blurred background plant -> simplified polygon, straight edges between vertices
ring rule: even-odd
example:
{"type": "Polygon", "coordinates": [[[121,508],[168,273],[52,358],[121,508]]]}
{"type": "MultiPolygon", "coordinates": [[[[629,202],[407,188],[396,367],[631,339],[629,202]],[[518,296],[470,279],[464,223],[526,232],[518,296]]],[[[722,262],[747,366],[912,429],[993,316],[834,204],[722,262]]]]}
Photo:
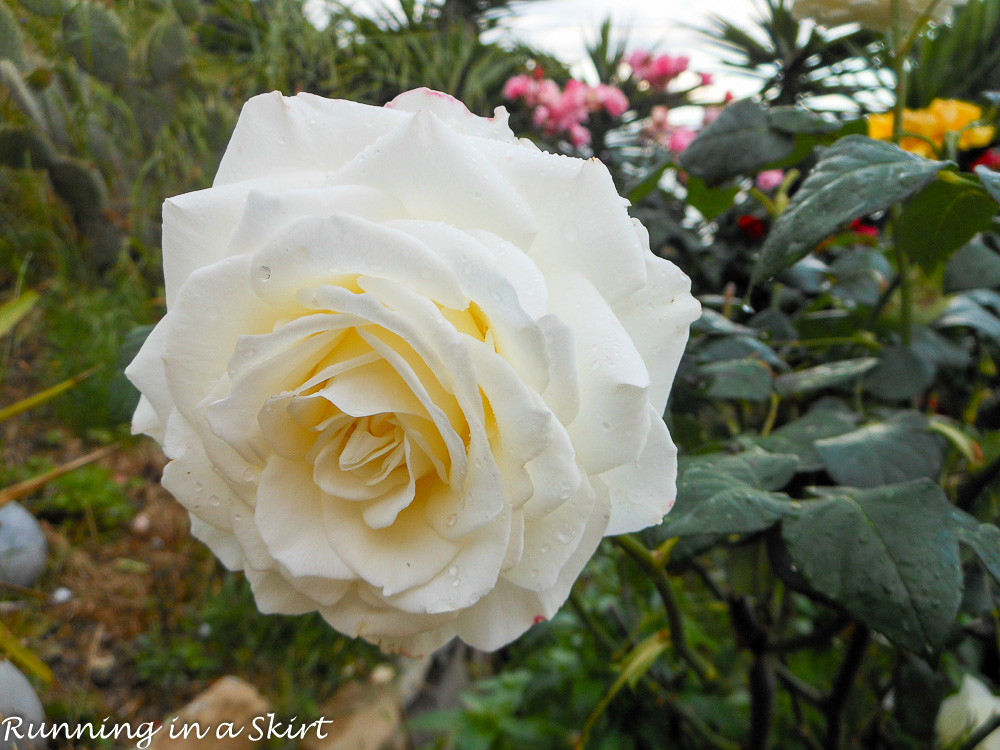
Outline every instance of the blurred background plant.
{"type": "Polygon", "coordinates": [[[157,486],[162,458],[126,433],[136,395],[120,374],[163,309],[158,207],[164,197],[208,185],[245,98],[262,91],[309,92],[381,104],[420,84],[452,93],[482,115],[505,103],[516,131],[547,149],[603,159],[650,234],[652,248],[687,271],[705,308],[679,372],[668,419],[682,453],[678,505],[660,528],[604,544],[560,615],[496,656],[458,661],[461,673],[480,676],[456,701],[414,723],[418,746],[541,748],[917,748],[932,744],[937,706],[972,673],[994,692],[1000,689],[1000,390],[1000,254],[996,90],[1000,83],[1000,0],[968,0],[950,22],[925,29],[910,52],[902,134],[888,115],[895,83],[882,36],[853,26],[827,29],[793,18],[788,0],[762,0],[754,28],[713,18],[703,32],[726,63],[760,80],[759,97],[737,102],[680,54],[635,48],[607,22],[590,45],[591,77],[583,81],[559,61],[523,46],[482,41],[511,7],[496,0],[405,2],[368,14],[331,4],[325,27],[308,19],[299,0],[0,0],[0,322],[3,348],[0,479],[41,522],[50,550],[43,577],[26,590],[0,589],[4,647],[36,681],[51,719],[160,719],[221,674],[236,672],[256,683],[284,716],[312,715],[341,683],[371,674],[383,658],[365,645],[344,640],[314,619],[258,615],[242,577],[224,572],[188,534],[184,514],[157,486]],[[122,448],[76,473],[57,472],[112,444],[122,448]],[[48,663],[58,679],[43,688],[48,663]],[[27,399],[38,408],[12,414],[27,399]]]}

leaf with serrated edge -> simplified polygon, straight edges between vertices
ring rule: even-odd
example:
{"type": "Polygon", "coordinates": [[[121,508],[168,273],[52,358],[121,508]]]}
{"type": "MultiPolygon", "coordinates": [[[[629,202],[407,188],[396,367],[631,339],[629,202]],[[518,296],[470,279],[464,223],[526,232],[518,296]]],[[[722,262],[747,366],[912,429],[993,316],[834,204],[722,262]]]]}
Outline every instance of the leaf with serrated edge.
{"type": "Polygon", "coordinates": [[[846,136],[822,152],[819,162],[793,197],[789,206],[777,219],[763,246],[760,258],[752,271],[752,283],[759,283],[808,254],[822,241],[852,220],[884,209],[918,192],[930,182],[947,163],[928,160],[904,151],[893,144],[860,136],[846,136]]]}
{"type": "Polygon", "coordinates": [[[962,578],[955,525],[951,520],[952,507],[939,486],[927,479],[870,490],[845,490],[842,496],[802,504],[801,514],[784,520],[781,532],[795,566],[813,588],[842,605],[851,615],[871,626],[899,645],[925,655],[941,649],[952,629],[961,599],[962,578]]]}

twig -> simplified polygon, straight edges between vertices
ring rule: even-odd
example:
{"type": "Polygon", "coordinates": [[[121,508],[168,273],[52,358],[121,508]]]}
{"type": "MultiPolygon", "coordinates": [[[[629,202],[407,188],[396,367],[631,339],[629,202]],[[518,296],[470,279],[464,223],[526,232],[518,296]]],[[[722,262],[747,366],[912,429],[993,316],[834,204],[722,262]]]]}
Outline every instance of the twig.
{"type": "Polygon", "coordinates": [[[791,671],[785,664],[778,662],[775,666],[775,672],[778,679],[782,684],[792,695],[800,697],[810,703],[817,706],[823,705],[825,698],[822,692],[805,682],[791,671]]]}
{"type": "Polygon", "coordinates": [[[844,615],[840,615],[829,623],[824,626],[804,635],[792,637],[784,640],[772,641],[769,645],[769,650],[784,653],[811,648],[828,643],[850,623],[850,618],[844,615]]]}
{"type": "Polygon", "coordinates": [[[974,731],[964,743],[960,746],[958,750],[973,750],[990,735],[995,731],[1000,729],[1000,713],[993,715],[987,722],[974,731]]]}
{"type": "Polygon", "coordinates": [[[824,745],[825,750],[840,750],[843,738],[843,712],[852,686],[856,678],[871,639],[871,632],[868,627],[859,623],[855,625],[844,659],[834,679],[830,693],[824,702],[824,711],[827,721],[827,730],[824,745]]]}
{"type": "Polygon", "coordinates": [[[770,745],[771,724],[773,720],[776,682],[771,658],[765,653],[758,653],[755,657],[749,673],[749,686],[751,706],[750,725],[746,746],[747,750],[766,750],[770,745]]]}
{"type": "Polygon", "coordinates": [[[119,444],[113,444],[99,449],[64,464],[44,474],[10,486],[0,491],[0,508],[10,502],[31,494],[39,489],[49,482],[92,462],[96,461],[110,454],[119,448],[119,444]]]}
{"type": "Polygon", "coordinates": [[[646,570],[663,602],[666,611],[671,640],[677,655],[693,669],[704,684],[715,683],[717,676],[714,668],[691,650],[686,640],[681,613],[674,596],[670,581],[665,571],[659,566],[649,550],[632,535],[621,535],[612,540],[646,570]]]}

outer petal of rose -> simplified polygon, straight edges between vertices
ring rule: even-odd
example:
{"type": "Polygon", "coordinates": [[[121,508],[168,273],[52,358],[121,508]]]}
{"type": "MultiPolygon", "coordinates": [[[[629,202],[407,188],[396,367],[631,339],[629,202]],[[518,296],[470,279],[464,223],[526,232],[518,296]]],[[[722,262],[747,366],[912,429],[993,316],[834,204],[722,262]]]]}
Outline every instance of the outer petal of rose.
{"type": "Polygon", "coordinates": [[[155,414],[155,421],[148,416],[140,423],[138,409],[133,422],[133,432],[146,432],[163,444],[163,430],[174,407],[167,387],[162,357],[166,346],[166,330],[170,324],[165,317],[150,332],[137,355],[125,370],[126,376],[139,390],[155,414]],[[156,430],[155,436],[151,430],[156,430]]]}
{"type": "Polygon", "coordinates": [[[227,569],[231,571],[242,571],[246,566],[246,561],[241,549],[234,536],[229,532],[224,531],[206,522],[195,516],[191,515],[191,532],[194,537],[208,546],[211,551],[215,554],[227,569]]]}
{"type": "Polygon", "coordinates": [[[669,261],[650,256],[647,261],[649,283],[639,291],[614,305],[613,310],[630,336],[640,354],[646,362],[651,381],[649,399],[658,415],[664,412],[676,371],[688,339],[690,325],[702,314],[700,304],[690,293],[690,279],[669,261]]]}
{"type": "Polygon", "coordinates": [[[538,591],[551,589],[555,585],[559,574],[581,542],[587,527],[587,521],[593,513],[595,502],[595,494],[588,481],[584,480],[561,505],[546,516],[530,520],[525,526],[524,547],[520,563],[503,574],[504,579],[525,589],[538,591]]]}
{"type": "Polygon", "coordinates": [[[575,274],[561,274],[550,278],[550,308],[573,328],[580,379],[580,411],[567,428],[582,465],[589,474],[597,474],[619,465],[630,463],[640,454],[648,428],[648,394],[649,376],[645,364],[622,325],[590,282],[575,274]]]}
{"type": "Polygon", "coordinates": [[[485,118],[475,115],[468,110],[464,103],[447,94],[426,88],[418,88],[399,95],[385,106],[399,111],[414,112],[428,111],[434,114],[458,133],[466,135],[508,142],[516,142],[517,138],[508,125],[509,115],[503,107],[498,107],[493,117],[485,118]]]}
{"type": "Polygon", "coordinates": [[[550,619],[564,603],[573,585],[600,542],[603,531],[608,519],[607,498],[598,491],[594,508],[587,520],[587,524],[579,545],[560,572],[552,588],[539,592],[525,590],[501,577],[493,591],[475,606],[460,613],[457,622],[457,631],[460,638],[473,647],[488,651],[493,651],[513,641],[540,619],[550,619]]]}
{"type": "Polygon", "coordinates": [[[327,501],[312,480],[311,467],[304,462],[293,462],[273,455],[263,470],[258,487],[257,503],[253,519],[271,556],[295,577],[313,576],[341,580],[354,580],[354,572],[337,552],[324,530],[322,505],[327,501]]]}
{"type": "Polygon", "coordinates": [[[362,184],[385,190],[402,201],[409,215],[432,221],[442,221],[462,229],[484,228],[524,248],[531,243],[536,228],[533,209],[484,156],[478,144],[485,141],[462,138],[431,112],[424,111],[416,113],[407,124],[384,136],[331,178],[335,184],[362,184]]]}
{"type": "Polygon", "coordinates": [[[269,569],[275,565],[254,524],[245,522],[253,516],[253,511],[214,469],[204,450],[200,437],[195,433],[188,422],[177,412],[171,418],[167,427],[169,455],[173,460],[165,467],[162,481],[165,488],[195,516],[223,531],[234,535],[249,566],[259,569],[269,569]],[[184,446],[181,453],[176,446],[184,446]]]}
{"type": "Polygon", "coordinates": [[[229,256],[242,253],[230,247],[231,237],[245,213],[247,195],[254,190],[278,192],[295,188],[320,187],[325,179],[323,172],[306,171],[298,174],[287,174],[192,192],[168,198],[163,205],[163,247],[165,290],[168,311],[171,307],[181,286],[194,271],[229,256]]]}
{"type": "Polygon", "coordinates": [[[460,286],[451,269],[427,246],[405,233],[355,216],[335,215],[319,217],[301,217],[293,220],[272,235],[252,257],[251,268],[255,271],[250,280],[254,293],[267,302],[281,305],[301,290],[336,282],[343,277],[362,274],[379,276],[409,285],[420,294],[450,307],[461,307],[466,304],[460,286]]]}
{"type": "Polygon", "coordinates": [[[386,607],[379,607],[362,600],[358,592],[354,591],[345,596],[335,607],[320,609],[322,616],[338,631],[353,637],[361,636],[386,650],[396,652],[409,656],[421,656],[441,647],[455,636],[454,614],[432,615],[417,615],[386,607]]]}
{"type": "Polygon", "coordinates": [[[332,100],[308,94],[284,98],[278,91],[253,97],[245,104],[214,181],[215,186],[260,177],[315,170],[334,171],[353,158],[369,144],[407,119],[410,115],[384,108],[377,108],[343,100],[332,100]]]}
{"type": "Polygon", "coordinates": [[[665,515],[672,507],[676,498],[677,450],[658,411],[650,406],[650,426],[646,444],[637,460],[599,475],[598,479],[603,482],[609,491],[611,516],[605,535],[609,536],[633,532],[660,523],[665,515]]]}
{"type": "Polygon", "coordinates": [[[262,571],[247,567],[245,575],[250,584],[258,609],[265,614],[302,614],[317,610],[317,604],[311,598],[300,593],[292,586],[277,572],[273,570],[262,571]]]}
{"type": "Polygon", "coordinates": [[[538,230],[533,242],[522,246],[546,276],[576,269],[592,282],[606,300],[613,301],[629,295],[645,283],[645,252],[637,238],[626,209],[627,203],[618,193],[606,167],[596,160],[584,161],[537,151],[518,144],[487,143],[480,150],[504,176],[515,193],[523,197],[532,207],[538,230]]]}
{"type": "Polygon", "coordinates": [[[298,577],[293,576],[280,565],[277,571],[289,585],[301,594],[313,601],[313,609],[332,606],[338,602],[357,585],[356,581],[341,581],[318,576],[298,577]]]}
{"type": "Polygon", "coordinates": [[[133,434],[145,434],[162,444],[165,437],[165,425],[160,419],[149,399],[144,395],[140,395],[132,420],[131,430],[133,434]]]}

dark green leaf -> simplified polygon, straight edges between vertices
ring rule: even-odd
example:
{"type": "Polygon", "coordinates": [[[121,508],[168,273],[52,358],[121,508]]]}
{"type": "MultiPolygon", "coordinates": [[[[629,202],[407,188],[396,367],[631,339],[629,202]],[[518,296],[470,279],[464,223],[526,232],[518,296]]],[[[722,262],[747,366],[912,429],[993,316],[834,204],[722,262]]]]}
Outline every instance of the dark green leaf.
{"type": "Polygon", "coordinates": [[[840,256],[829,269],[836,281],[829,290],[831,295],[841,299],[846,299],[861,305],[874,306],[887,285],[891,272],[891,267],[883,254],[869,249],[862,249],[847,252],[840,256]]]}
{"type": "Polygon", "coordinates": [[[702,361],[708,362],[741,359],[757,358],[776,368],[786,370],[788,366],[771,347],[754,337],[743,335],[716,338],[701,348],[698,354],[702,361]]]}
{"type": "Polygon", "coordinates": [[[650,169],[645,176],[629,189],[625,196],[633,206],[637,204],[657,187],[661,178],[666,170],[674,165],[673,157],[669,157],[650,169]]]}
{"type": "Polygon", "coordinates": [[[1000,319],[982,306],[971,296],[974,292],[968,292],[951,298],[944,312],[934,323],[935,327],[943,328],[961,326],[972,328],[996,340],[1000,340],[1000,319]]]}
{"type": "Polygon", "coordinates": [[[954,367],[967,367],[971,362],[971,356],[967,350],[925,326],[915,326],[912,333],[913,337],[912,349],[916,354],[935,366],[954,367]]]}
{"type": "Polygon", "coordinates": [[[992,171],[983,165],[975,167],[975,172],[991,196],[1000,204],[1000,173],[992,171]]]}
{"type": "Polygon", "coordinates": [[[815,446],[829,474],[838,484],[865,488],[878,487],[921,478],[936,478],[942,467],[943,453],[941,443],[928,426],[927,417],[917,412],[900,412],[887,422],[875,424],[841,435],[816,441],[815,446]]]}
{"type": "Polygon", "coordinates": [[[753,533],[768,528],[782,518],[797,513],[798,504],[790,502],[785,495],[772,492],[788,483],[796,472],[797,458],[793,455],[777,455],[762,453],[746,453],[733,456],[694,457],[681,462],[679,473],[677,502],[664,525],[664,530],[669,536],[718,535],[753,533]]]}
{"type": "Polygon", "coordinates": [[[780,395],[785,396],[793,394],[818,390],[852,381],[877,365],[878,360],[874,358],[858,358],[829,363],[779,376],[775,382],[775,388],[780,395]]]}
{"type": "Polygon", "coordinates": [[[953,512],[957,519],[958,537],[960,542],[970,547],[993,578],[1000,584],[1000,528],[990,523],[978,523],[973,517],[954,508],[953,512]]]}
{"type": "Polygon", "coordinates": [[[687,182],[687,203],[699,211],[706,220],[713,220],[731,207],[736,196],[741,189],[737,186],[732,186],[725,188],[714,188],[707,186],[704,180],[690,175],[687,182]]]}
{"type": "Polygon", "coordinates": [[[99,79],[113,83],[122,82],[129,72],[129,47],[127,34],[123,25],[115,13],[105,6],[88,2],[80,2],[75,5],[71,11],[64,16],[62,24],[64,43],[68,51],[81,67],[99,79]]]}
{"type": "Polygon", "coordinates": [[[961,598],[962,578],[951,506],[940,487],[927,479],[875,489],[854,491],[840,497],[804,503],[799,515],[785,519],[781,531],[794,564],[814,589],[844,606],[850,613],[901,646],[926,655],[942,648],[954,624],[961,598]]]}
{"type": "Polygon", "coordinates": [[[759,360],[727,360],[704,365],[699,368],[700,373],[712,378],[705,392],[709,398],[748,400],[768,400],[772,389],[773,375],[769,367],[759,360]]]}
{"type": "Polygon", "coordinates": [[[933,382],[935,371],[934,366],[926,359],[918,355],[913,349],[900,346],[892,346],[883,350],[879,358],[878,365],[865,375],[863,383],[865,390],[878,398],[890,401],[908,401],[920,394],[933,382]]]}
{"type": "Polygon", "coordinates": [[[772,107],[768,112],[768,120],[773,128],[791,134],[814,134],[819,135],[832,133],[841,129],[842,125],[838,122],[818,113],[798,107],[790,106],[782,106],[780,107],[772,107]]]}
{"type": "Polygon", "coordinates": [[[939,178],[907,202],[895,232],[896,240],[905,253],[928,274],[981,231],[989,229],[997,209],[997,203],[979,186],[963,180],[944,180],[939,178]]]}
{"type": "Polygon", "coordinates": [[[981,237],[977,237],[953,254],[946,264],[944,278],[944,289],[948,292],[982,288],[990,288],[1000,286],[1000,255],[988,246],[981,237]]]}
{"type": "Polygon", "coordinates": [[[929,183],[946,163],[928,160],[909,153],[892,144],[859,136],[847,136],[823,151],[816,167],[793,197],[789,207],[777,219],[763,246],[760,258],[753,270],[752,279],[755,283],[770,277],[808,254],[822,241],[852,220],[886,208],[916,193],[929,183]]]}
{"type": "Polygon", "coordinates": [[[764,166],[788,156],[794,148],[794,139],[785,134],[770,129],[766,112],[761,105],[749,98],[729,105],[688,147],[680,157],[680,166],[686,171],[709,182],[717,182],[737,176],[753,174],[764,166]]]}
{"type": "Polygon", "coordinates": [[[814,445],[815,440],[837,436],[854,430],[858,419],[851,409],[837,399],[829,398],[818,401],[804,417],[789,423],[776,430],[768,436],[756,441],[759,446],[775,453],[793,454],[799,457],[798,471],[803,472],[819,471],[825,467],[814,445]]]}
{"type": "Polygon", "coordinates": [[[700,332],[729,335],[738,334],[743,334],[754,335],[756,332],[751,328],[741,325],[730,320],[712,309],[703,309],[701,317],[692,324],[692,330],[696,332],[700,332]]]}

